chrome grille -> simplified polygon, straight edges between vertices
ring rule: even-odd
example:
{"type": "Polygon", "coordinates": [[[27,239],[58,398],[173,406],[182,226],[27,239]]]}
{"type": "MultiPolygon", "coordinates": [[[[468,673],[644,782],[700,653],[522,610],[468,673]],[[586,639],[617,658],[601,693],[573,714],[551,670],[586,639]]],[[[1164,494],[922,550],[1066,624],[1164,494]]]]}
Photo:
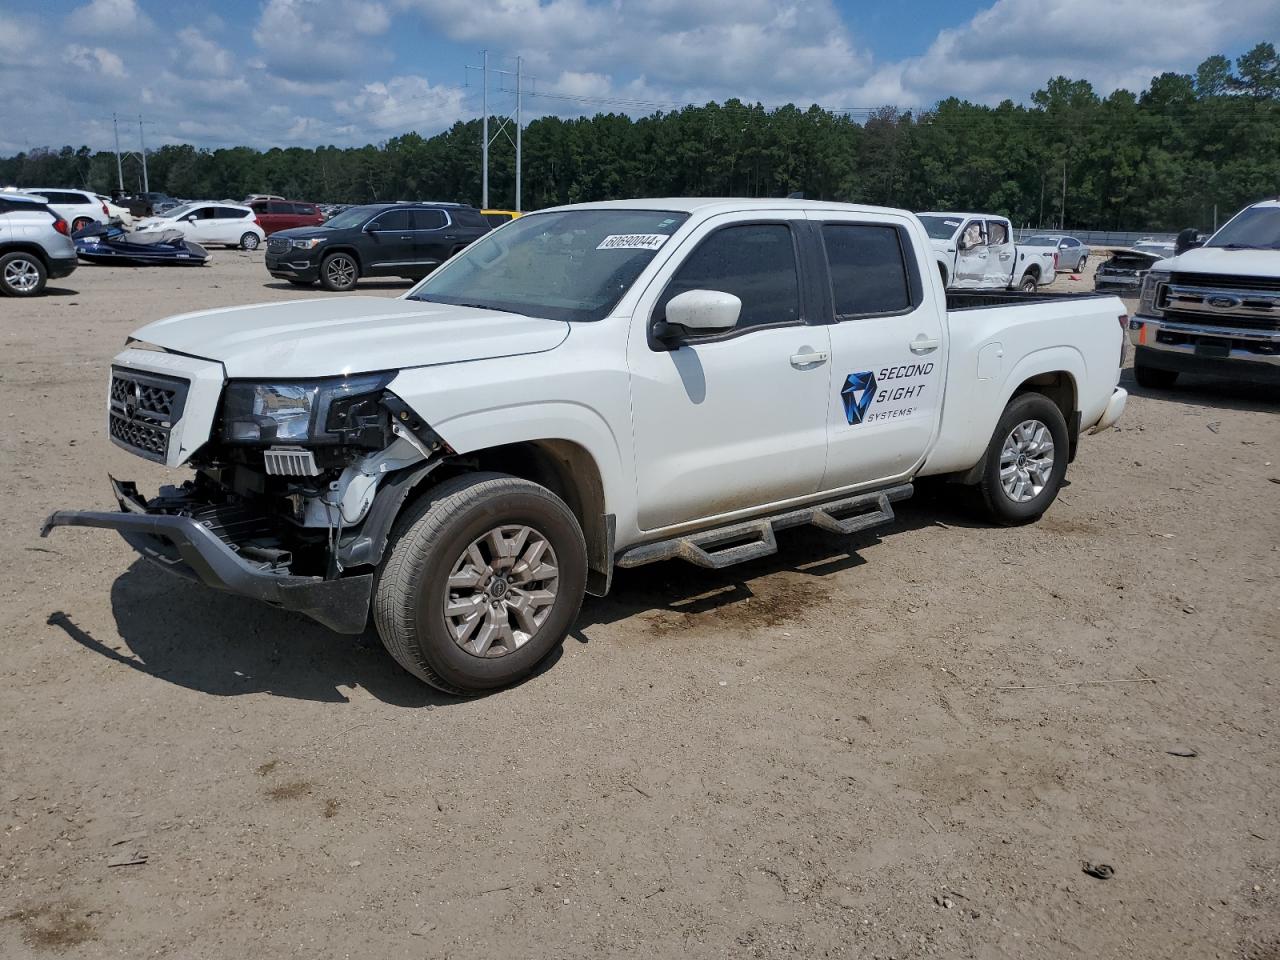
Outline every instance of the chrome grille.
{"type": "Polygon", "coordinates": [[[116,444],[140,456],[161,462],[166,459],[172,426],[181,418],[188,387],[187,381],[120,368],[113,368],[109,396],[109,435],[116,444]]]}
{"type": "Polygon", "coordinates": [[[285,238],[279,238],[273,237],[268,239],[267,244],[267,251],[274,254],[282,254],[287,252],[290,247],[290,241],[285,238]]]}
{"type": "Polygon", "coordinates": [[[1247,286],[1223,282],[1234,278],[1204,276],[1193,283],[1176,279],[1160,288],[1160,303],[1169,319],[1192,323],[1209,323],[1216,326],[1260,330],[1280,330],[1280,290],[1266,289],[1271,284],[1258,277],[1247,286]]]}

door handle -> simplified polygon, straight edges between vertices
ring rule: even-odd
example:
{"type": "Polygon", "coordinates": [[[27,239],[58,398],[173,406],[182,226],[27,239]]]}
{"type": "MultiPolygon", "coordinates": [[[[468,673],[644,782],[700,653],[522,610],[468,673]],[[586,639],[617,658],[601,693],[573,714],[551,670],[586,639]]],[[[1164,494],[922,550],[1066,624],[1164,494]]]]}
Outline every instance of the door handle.
{"type": "Polygon", "coordinates": [[[790,361],[791,365],[798,368],[823,363],[828,359],[830,353],[823,351],[815,351],[811,352],[798,353],[791,356],[790,361]]]}
{"type": "Polygon", "coordinates": [[[924,334],[920,334],[909,343],[909,348],[913,353],[920,354],[930,353],[938,348],[940,344],[940,340],[936,338],[928,338],[924,334]]]}
{"type": "Polygon", "coordinates": [[[1001,254],[999,258],[1003,261],[1007,261],[1012,258],[1012,254],[1001,254]]]}
{"type": "Polygon", "coordinates": [[[402,235],[398,238],[403,241],[409,241],[415,238],[411,235],[402,235]]]}

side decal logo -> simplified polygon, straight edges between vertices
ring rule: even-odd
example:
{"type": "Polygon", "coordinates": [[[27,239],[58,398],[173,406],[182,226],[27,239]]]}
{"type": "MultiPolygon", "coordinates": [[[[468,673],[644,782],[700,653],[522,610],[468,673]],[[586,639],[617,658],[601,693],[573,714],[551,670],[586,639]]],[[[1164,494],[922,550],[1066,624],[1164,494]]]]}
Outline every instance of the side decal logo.
{"type": "Polygon", "coordinates": [[[862,423],[875,395],[877,386],[876,377],[872,370],[849,374],[840,392],[847,420],[850,425],[862,423]]]}

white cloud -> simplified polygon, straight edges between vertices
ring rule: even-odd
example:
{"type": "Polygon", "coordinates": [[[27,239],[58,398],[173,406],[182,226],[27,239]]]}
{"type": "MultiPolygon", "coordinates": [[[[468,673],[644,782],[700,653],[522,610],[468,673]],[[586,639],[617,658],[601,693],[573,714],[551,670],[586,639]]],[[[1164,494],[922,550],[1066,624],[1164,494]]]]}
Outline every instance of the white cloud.
{"type": "Polygon", "coordinates": [[[135,0],[92,0],[75,10],[66,19],[71,30],[79,34],[97,39],[115,36],[128,36],[151,28],[151,22],[139,9],[135,0]]]}
{"type": "Polygon", "coordinates": [[[124,65],[120,55],[102,47],[91,48],[73,43],[64,49],[63,59],[65,63],[88,73],[113,78],[122,78],[126,75],[124,65]]]}
{"type": "Polygon", "coordinates": [[[207,37],[199,30],[193,27],[188,27],[179,31],[177,38],[180,46],[174,55],[175,67],[181,72],[212,78],[231,77],[236,71],[235,57],[229,51],[207,37]]]}
{"type": "Polygon", "coordinates": [[[262,60],[271,72],[287,79],[301,82],[331,80],[335,77],[355,76],[362,68],[384,67],[391,58],[384,45],[370,42],[385,33],[390,25],[390,15],[384,4],[373,0],[268,0],[252,33],[262,60]]]}
{"type": "Polygon", "coordinates": [[[446,126],[465,114],[464,91],[458,86],[433,85],[421,76],[400,76],[387,81],[367,84],[355,96],[334,101],[333,108],[338,115],[351,121],[351,125],[395,134],[415,129],[430,131],[446,126]]]}

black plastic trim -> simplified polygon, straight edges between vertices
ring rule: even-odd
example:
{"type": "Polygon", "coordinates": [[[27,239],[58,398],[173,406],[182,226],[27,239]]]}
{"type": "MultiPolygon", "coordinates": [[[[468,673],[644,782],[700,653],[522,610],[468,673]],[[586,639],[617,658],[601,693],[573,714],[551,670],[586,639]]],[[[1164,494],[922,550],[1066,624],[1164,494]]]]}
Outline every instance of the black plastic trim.
{"type": "Polygon", "coordinates": [[[289,574],[272,569],[268,564],[248,562],[211,531],[187,516],[148,513],[134,486],[110,480],[120,506],[120,512],[58,511],[48,516],[40,532],[43,538],[55,527],[78,526],[116,530],[140,555],[174,574],[195,579],[215,589],[256,599],[309,617],[339,633],[358,634],[365,630],[373,581],[372,573],[331,580],[289,574]]]}

